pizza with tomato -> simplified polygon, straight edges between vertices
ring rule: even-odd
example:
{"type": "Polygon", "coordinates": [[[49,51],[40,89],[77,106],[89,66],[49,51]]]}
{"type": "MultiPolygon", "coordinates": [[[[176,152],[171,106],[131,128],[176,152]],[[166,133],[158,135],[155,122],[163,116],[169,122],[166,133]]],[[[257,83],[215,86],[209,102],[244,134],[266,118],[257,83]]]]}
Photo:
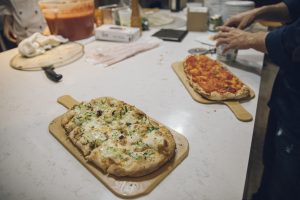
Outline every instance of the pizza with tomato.
{"type": "Polygon", "coordinates": [[[189,83],[194,90],[202,96],[210,100],[228,100],[241,99],[250,96],[250,91],[249,87],[245,85],[242,81],[229,71],[224,65],[217,61],[212,59],[205,55],[191,55],[186,58],[183,63],[184,67],[184,71],[188,79],[189,83]]]}

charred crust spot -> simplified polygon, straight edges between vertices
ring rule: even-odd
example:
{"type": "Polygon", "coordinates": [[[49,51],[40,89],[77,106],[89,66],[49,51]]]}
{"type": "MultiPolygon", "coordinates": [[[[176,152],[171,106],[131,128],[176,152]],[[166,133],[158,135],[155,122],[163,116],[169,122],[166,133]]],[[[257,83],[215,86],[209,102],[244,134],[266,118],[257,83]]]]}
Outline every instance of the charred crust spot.
{"type": "Polygon", "coordinates": [[[137,118],[142,118],[146,115],[142,112],[140,111],[138,111],[134,114],[136,114],[137,118]]]}
{"type": "Polygon", "coordinates": [[[168,147],[168,143],[164,138],[163,145],[164,147],[168,147]]]}
{"type": "Polygon", "coordinates": [[[126,128],[123,128],[120,130],[121,134],[126,135],[128,134],[128,130],[127,132],[126,128]]]}
{"type": "Polygon", "coordinates": [[[132,123],[126,122],[126,126],[130,126],[131,124],[132,123]]]}
{"type": "Polygon", "coordinates": [[[97,117],[100,117],[101,116],[103,112],[100,110],[98,110],[96,114],[97,114],[97,117]]]}
{"type": "Polygon", "coordinates": [[[115,164],[114,160],[113,160],[110,158],[109,157],[107,161],[108,165],[110,165],[115,164]]]}
{"type": "Polygon", "coordinates": [[[120,135],[119,138],[121,140],[125,138],[125,136],[124,135],[120,135]]]}
{"type": "Polygon", "coordinates": [[[126,140],[124,135],[120,135],[119,138],[120,141],[119,141],[121,145],[126,145],[127,141],[128,140],[126,140]]]}
{"type": "Polygon", "coordinates": [[[96,143],[94,142],[90,143],[89,145],[92,149],[96,148],[96,143]]]}
{"type": "Polygon", "coordinates": [[[162,145],[159,145],[158,148],[158,152],[164,154],[164,155],[168,155],[169,153],[168,148],[167,148],[169,145],[167,141],[168,140],[164,140],[162,145]]]}

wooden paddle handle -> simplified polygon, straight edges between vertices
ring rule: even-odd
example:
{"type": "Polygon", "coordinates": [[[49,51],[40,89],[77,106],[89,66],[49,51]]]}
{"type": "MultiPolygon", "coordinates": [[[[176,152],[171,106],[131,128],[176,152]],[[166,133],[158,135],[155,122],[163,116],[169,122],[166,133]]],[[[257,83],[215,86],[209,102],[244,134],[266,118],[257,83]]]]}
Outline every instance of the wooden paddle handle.
{"type": "Polygon", "coordinates": [[[224,104],[226,104],[234,114],[237,118],[238,119],[241,121],[248,122],[253,120],[253,118],[251,114],[237,101],[224,101],[224,104]]]}
{"type": "Polygon", "coordinates": [[[65,107],[69,109],[73,107],[73,106],[78,104],[81,102],[79,102],[69,95],[65,95],[60,97],[57,99],[57,102],[64,106],[65,107]]]}

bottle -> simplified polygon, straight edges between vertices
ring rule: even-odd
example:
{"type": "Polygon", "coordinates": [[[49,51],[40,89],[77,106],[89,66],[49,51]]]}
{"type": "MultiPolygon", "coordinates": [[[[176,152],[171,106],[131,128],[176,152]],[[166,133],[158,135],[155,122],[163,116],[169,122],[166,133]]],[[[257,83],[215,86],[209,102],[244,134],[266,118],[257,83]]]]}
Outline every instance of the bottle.
{"type": "Polygon", "coordinates": [[[171,12],[179,12],[180,10],[180,1],[178,0],[169,0],[169,5],[171,12]]]}
{"type": "Polygon", "coordinates": [[[138,0],[132,0],[131,3],[131,27],[136,27],[140,29],[141,32],[142,30],[142,25],[140,13],[139,9],[139,5],[138,0]]]}
{"type": "Polygon", "coordinates": [[[187,0],[169,0],[169,7],[172,13],[173,12],[178,12],[184,8],[185,6],[186,8],[186,4],[187,0]]]}

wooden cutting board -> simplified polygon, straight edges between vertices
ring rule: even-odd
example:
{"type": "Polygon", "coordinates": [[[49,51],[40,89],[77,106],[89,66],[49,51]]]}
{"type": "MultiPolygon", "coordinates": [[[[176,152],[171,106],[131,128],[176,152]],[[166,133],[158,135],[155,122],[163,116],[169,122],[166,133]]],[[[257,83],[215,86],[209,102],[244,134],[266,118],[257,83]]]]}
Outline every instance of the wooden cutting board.
{"type": "Polygon", "coordinates": [[[52,65],[54,67],[60,67],[69,63],[73,62],[81,57],[84,53],[84,49],[83,45],[80,44],[75,42],[67,42],[69,43],[62,44],[49,50],[48,50],[43,54],[34,57],[28,58],[23,56],[19,53],[17,54],[11,59],[10,64],[13,68],[20,70],[32,71],[39,70],[43,67],[52,65]]]}
{"type": "Polygon", "coordinates": [[[246,98],[239,101],[235,100],[229,101],[214,101],[206,99],[196,92],[194,90],[190,85],[184,71],[183,62],[176,62],[172,64],[172,67],[174,71],[177,75],[194,100],[201,103],[206,104],[213,104],[218,103],[227,105],[234,114],[238,120],[246,122],[254,120],[253,119],[252,115],[240,104],[240,102],[247,101],[255,97],[255,92],[251,89],[250,90],[250,96],[246,98]]]}
{"type": "MultiPolygon", "coordinates": [[[[49,130],[52,135],[81,163],[85,167],[99,180],[110,190],[115,194],[120,197],[125,198],[131,198],[136,197],[147,194],[151,191],[173,170],[187,157],[189,148],[188,142],[186,138],[182,135],[178,133],[173,130],[169,129],[172,133],[174,137],[176,144],[176,153],[173,159],[168,162],[163,166],[159,169],[148,175],[142,177],[134,178],[118,178],[104,173],[86,160],[80,152],[71,142],[67,137],[64,130],[61,125],[62,116],[59,116],[52,121],[49,125],[49,130]]],[[[65,106],[66,108],[70,108],[74,105],[78,104],[79,102],[73,99],[71,96],[66,95],[58,98],[58,102],[65,106]]]]}

